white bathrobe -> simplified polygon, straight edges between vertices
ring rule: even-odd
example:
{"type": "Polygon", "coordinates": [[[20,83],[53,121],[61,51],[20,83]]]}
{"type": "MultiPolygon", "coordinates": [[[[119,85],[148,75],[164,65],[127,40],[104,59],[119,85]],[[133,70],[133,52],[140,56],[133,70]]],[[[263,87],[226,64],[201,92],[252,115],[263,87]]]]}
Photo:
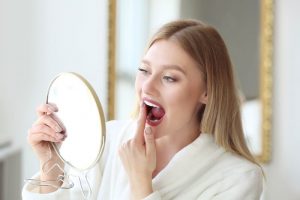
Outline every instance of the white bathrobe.
{"type": "MultiPolygon", "coordinates": [[[[188,200],[198,199],[199,200],[258,200],[262,191],[263,176],[260,167],[250,162],[243,158],[228,152],[215,144],[214,139],[211,134],[202,133],[197,139],[177,153],[168,164],[152,181],[153,189],[155,191],[143,200],[165,200],[169,199],[188,200]]],[[[118,147],[125,141],[133,137],[136,126],[136,122],[132,120],[128,121],[112,121],[107,123],[107,139],[104,153],[99,163],[88,172],[88,180],[92,188],[92,200],[122,200],[130,199],[130,192],[128,179],[118,155],[118,147]]],[[[22,194],[24,200],[50,200],[57,199],[61,200],[68,199],[74,200],[83,199],[79,183],[74,179],[75,187],[71,189],[59,189],[54,192],[46,194],[38,194],[39,187],[28,184],[25,184],[22,194]]],[[[34,178],[38,178],[37,174],[34,178]]]]}

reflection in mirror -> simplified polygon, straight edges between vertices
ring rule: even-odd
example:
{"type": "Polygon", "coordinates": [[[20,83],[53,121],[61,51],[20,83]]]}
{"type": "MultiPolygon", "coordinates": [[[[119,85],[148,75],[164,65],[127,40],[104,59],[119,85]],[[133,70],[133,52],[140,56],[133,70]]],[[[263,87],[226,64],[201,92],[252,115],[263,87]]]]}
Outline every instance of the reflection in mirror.
{"type": "Polygon", "coordinates": [[[85,79],[77,74],[73,73],[62,73],[53,80],[49,88],[47,98],[47,103],[54,104],[57,106],[59,111],[56,114],[63,123],[66,129],[66,133],[67,137],[64,142],[58,145],[54,144],[55,149],[65,163],[76,169],[81,171],[86,170],[94,166],[100,157],[104,146],[105,132],[105,120],[101,105],[95,92],[85,79]]]}
{"type": "Polygon", "coordinates": [[[252,1],[244,1],[230,0],[222,2],[213,0],[214,1],[194,0],[189,1],[177,0],[168,0],[164,1],[129,1],[117,1],[115,23],[110,26],[116,26],[116,44],[115,48],[116,68],[115,81],[116,89],[115,93],[116,99],[115,106],[116,114],[116,118],[127,118],[132,110],[129,110],[135,101],[134,88],[134,84],[135,74],[149,37],[163,24],[169,21],[181,18],[194,18],[203,21],[216,27],[223,37],[228,47],[234,67],[241,96],[243,100],[242,111],[244,127],[249,147],[261,162],[267,162],[270,158],[271,91],[272,44],[272,0],[252,1]]]}

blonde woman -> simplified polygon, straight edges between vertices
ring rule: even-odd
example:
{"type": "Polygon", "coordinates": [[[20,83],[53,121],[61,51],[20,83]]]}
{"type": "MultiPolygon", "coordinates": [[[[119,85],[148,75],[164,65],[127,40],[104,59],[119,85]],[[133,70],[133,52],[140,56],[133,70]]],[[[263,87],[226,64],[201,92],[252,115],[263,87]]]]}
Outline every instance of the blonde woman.
{"type": "MultiPolygon", "coordinates": [[[[112,121],[107,123],[107,142],[104,154],[98,165],[93,168],[90,176],[93,188],[93,199],[136,199],[157,200],[161,199],[238,200],[258,200],[262,191],[262,170],[249,151],[245,142],[241,122],[239,98],[233,75],[231,62],[225,45],[220,35],[214,28],[199,21],[191,20],[179,20],[164,25],[153,37],[142,60],[137,72],[135,86],[139,102],[138,115],[136,119],[125,121],[112,121]]],[[[60,132],[63,128],[54,129],[61,123],[57,119],[41,114],[38,120],[29,131],[29,142],[38,155],[39,159],[43,161],[44,142],[55,142],[63,140],[64,134],[53,135],[56,132],[60,132]]],[[[82,199],[76,188],[68,190],[49,188],[41,188],[25,185],[23,191],[23,199],[82,199]]],[[[54,112],[58,109],[54,106],[45,104],[38,108],[38,113],[54,112]]],[[[38,178],[42,180],[52,180],[60,174],[54,172],[45,176],[42,170],[38,178]]]]}

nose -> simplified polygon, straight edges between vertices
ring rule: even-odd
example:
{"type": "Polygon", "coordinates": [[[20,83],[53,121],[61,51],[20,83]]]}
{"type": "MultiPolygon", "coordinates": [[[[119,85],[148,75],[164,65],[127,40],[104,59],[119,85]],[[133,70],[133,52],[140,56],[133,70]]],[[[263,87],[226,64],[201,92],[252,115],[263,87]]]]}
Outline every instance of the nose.
{"type": "Polygon", "coordinates": [[[155,76],[151,76],[149,77],[143,82],[142,87],[142,92],[147,95],[152,96],[157,96],[157,95],[159,91],[159,81],[155,76]]]}

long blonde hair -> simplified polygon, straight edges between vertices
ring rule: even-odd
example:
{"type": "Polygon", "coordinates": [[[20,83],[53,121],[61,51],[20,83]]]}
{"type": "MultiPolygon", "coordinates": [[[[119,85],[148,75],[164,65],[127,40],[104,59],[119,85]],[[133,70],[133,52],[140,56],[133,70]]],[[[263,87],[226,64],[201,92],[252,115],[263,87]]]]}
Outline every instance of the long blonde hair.
{"type": "Polygon", "coordinates": [[[198,64],[199,68],[203,73],[207,88],[208,102],[200,111],[199,115],[200,123],[200,131],[213,134],[216,143],[224,148],[228,151],[239,155],[254,163],[258,164],[250,152],[246,144],[242,126],[240,110],[240,100],[234,78],[231,61],[225,44],[222,38],[214,28],[199,21],[193,20],[178,20],[166,24],[160,28],[156,34],[152,37],[147,49],[149,49],[157,40],[170,40],[175,42],[181,46],[198,64]]]}

